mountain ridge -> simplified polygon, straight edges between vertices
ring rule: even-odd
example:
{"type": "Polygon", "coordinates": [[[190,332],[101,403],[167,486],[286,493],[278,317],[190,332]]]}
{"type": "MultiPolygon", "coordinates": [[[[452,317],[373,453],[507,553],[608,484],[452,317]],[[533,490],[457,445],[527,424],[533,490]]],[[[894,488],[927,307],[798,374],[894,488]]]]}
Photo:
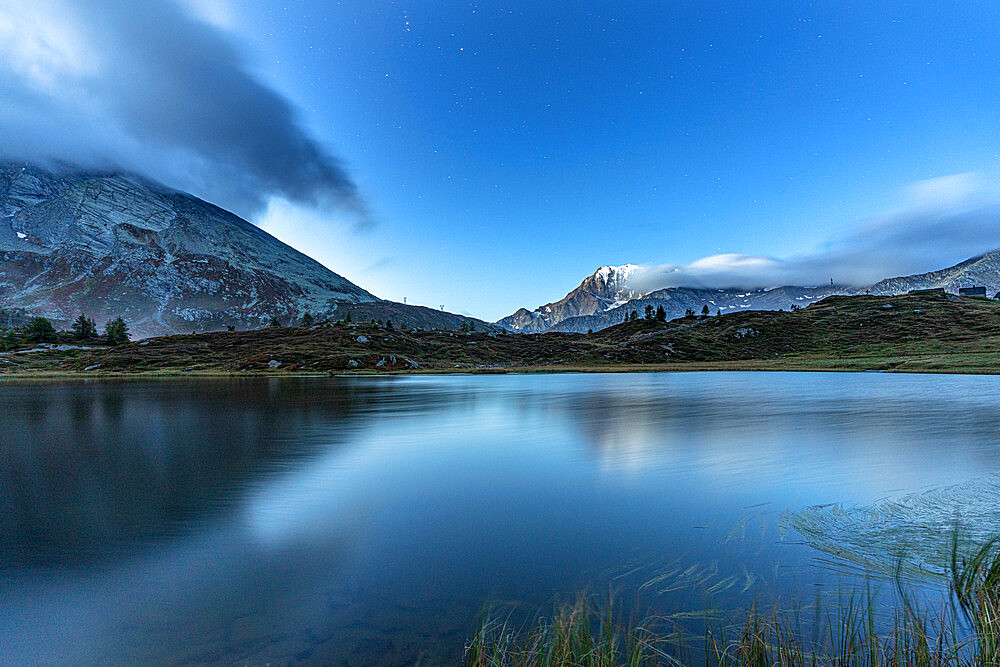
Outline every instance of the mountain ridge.
{"type": "Polygon", "coordinates": [[[682,286],[642,292],[633,288],[627,280],[641,268],[634,265],[622,265],[633,268],[623,280],[616,283],[617,292],[635,295],[624,302],[612,303],[591,292],[591,287],[603,270],[623,267],[602,267],[559,301],[544,304],[532,311],[523,308],[496,322],[508,330],[520,333],[539,333],[545,331],[584,333],[591,330],[597,331],[621,322],[635,309],[641,317],[647,304],[655,309],[663,306],[668,320],[682,316],[689,308],[699,313],[706,304],[712,314],[751,310],[774,310],[806,306],[828,296],[861,294],[896,295],[919,289],[942,289],[956,293],[960,287],[985,286],[990,297],[1000,291],[1000,249],[986,252],[947,268],[920,274],[884,279],[868,287],[853,287],[842,285],[801,286],[787,285],[764,289],[735,288],[717,289],[682,286]]]}

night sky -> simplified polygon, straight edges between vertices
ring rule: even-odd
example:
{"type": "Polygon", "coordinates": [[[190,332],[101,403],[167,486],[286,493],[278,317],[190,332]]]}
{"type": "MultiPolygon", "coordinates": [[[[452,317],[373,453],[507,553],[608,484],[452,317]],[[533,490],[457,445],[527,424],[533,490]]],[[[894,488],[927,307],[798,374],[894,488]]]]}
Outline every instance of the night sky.
{"type": "MultiPolygon", "coordinates": [[[[285,100],[296,124],[354,184],[361,207],[320,205],[280,184],[241,214],[379,296],[492,318],[559,298],[602,264],[685,265],[722,252],[793,261],[863,237],[865,228],[888,224],[907,230],[911,214],[959,215],[994,203],[1000,169],[1000,8],[993,2],[942,3],[662,2],[237,2],[191,0],[178,8],[202,23],[238,56],[236,67],[285,100]]],[[[936,269],[1000,245],[1000,236],[982,238],[982,224],[953,248],[922,248],[901,259],[889,249],[871,261],[887,275],[915,268],[936,269]]],[[[211,200],[214,185],[207,179],[188,188],[211,200]]]]}

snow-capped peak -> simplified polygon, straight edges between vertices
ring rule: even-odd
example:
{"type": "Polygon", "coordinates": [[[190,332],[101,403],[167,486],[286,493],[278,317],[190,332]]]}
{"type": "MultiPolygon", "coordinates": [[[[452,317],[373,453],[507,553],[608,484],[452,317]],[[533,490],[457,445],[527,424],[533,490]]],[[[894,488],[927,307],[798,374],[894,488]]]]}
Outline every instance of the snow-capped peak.
{"type": "Polygon", "coordinates": [[[626,282],[632,274],[640,268],[639,266],[627,263],[619,266],[602,266],[595,272],[594,277],[606,283],[612,280],[620,282],[626,282]]]}

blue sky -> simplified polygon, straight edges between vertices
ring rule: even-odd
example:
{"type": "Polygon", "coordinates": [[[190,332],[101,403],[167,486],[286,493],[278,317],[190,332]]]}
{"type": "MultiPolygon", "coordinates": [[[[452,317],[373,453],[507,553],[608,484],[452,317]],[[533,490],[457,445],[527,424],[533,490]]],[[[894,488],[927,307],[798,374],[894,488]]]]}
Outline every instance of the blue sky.
{"type": "Polygon", "coordinates": [[[445,3],[287,2],[261,6],[245,19],[251,47],[271,82],[302,106],[313,132],[336,145],[376,213],[379,226],[369,234],[343,240],[344,248],[368,255],[372,263],[349,262],[330,251],[358,280],[385,296],[437,303],[490,318],[556,298],[602,263],[685,263],[720,251],[781,256],[804,252],[854,224],[895,206],[900,190],[911,182],[964,172],[994,173],[997,169],[1000,96],[1000,13],[992,2],[933,8],[926,3],[542,3],[445,3]]]}
{"type": "MultiPolygon", "coordinates": [[[[1000,168],[1000,9],[995,3],[609,2],[365,2],[185,0],[182,9],[206,22],[238,55],[248,76],[280,95],[308,135],[338,159],[374,223],[360,226],[352,210],[314,206],[272,173],[263,206],[243,212],[267,230],[375,293],[490,319],[559,298],[600,265],[626,263],[684,265],[721,252],[789,259],[862,235],[866,226],[888,215],[905,226],[915,183],[973,186],[978,196],[994,190],[1000,168]]],[[[979,239],[964,246],[918,255],[930,270],[960,260],[979,239]]],[[[918,269],[883,248],[885,272],[918,269]]],[[[221,179],[207,180],[193,191],[211,200],[221,179]]],[[[955,205],[952,188],[941,205],[955,205]]],[[[978,249],[1000,246],[990,237],[978,249]]],[[[188,85],[187,96],[207,92],[188,85]]]]}

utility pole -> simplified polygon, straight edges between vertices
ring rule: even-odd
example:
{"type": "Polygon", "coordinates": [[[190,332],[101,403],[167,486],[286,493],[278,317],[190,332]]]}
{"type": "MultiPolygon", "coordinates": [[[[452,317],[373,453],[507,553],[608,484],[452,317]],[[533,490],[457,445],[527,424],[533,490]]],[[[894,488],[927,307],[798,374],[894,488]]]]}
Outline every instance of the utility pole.
{"type": "Polygon", "coordinates": [[[405,305],[407,301],[407,296],[406,298],[404,295],[403,300],[404,305],[405,305]]]}

